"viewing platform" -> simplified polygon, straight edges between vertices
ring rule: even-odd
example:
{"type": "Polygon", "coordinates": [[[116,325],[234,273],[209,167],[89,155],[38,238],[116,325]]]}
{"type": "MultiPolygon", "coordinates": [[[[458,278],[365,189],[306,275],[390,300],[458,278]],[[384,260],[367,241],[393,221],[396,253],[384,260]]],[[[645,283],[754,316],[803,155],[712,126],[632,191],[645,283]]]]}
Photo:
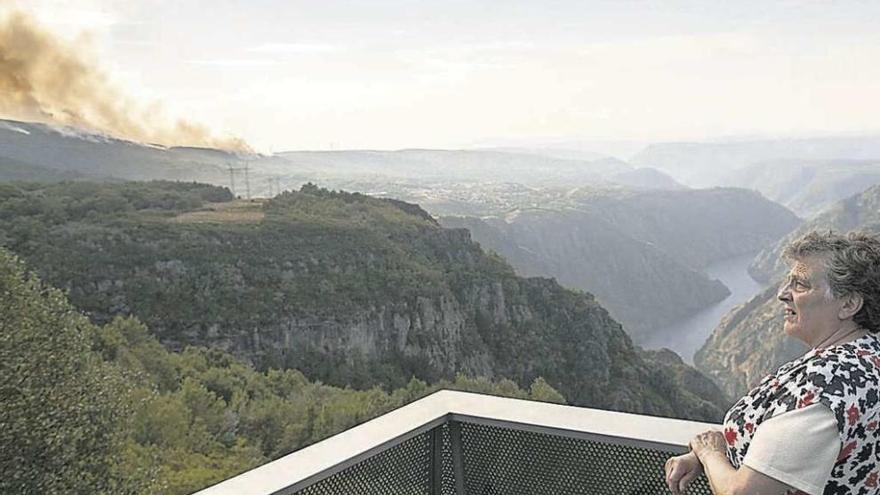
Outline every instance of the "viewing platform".
{"type": "MultiPolygon", "coordinates": [[[[651,495],[669,493],[664,480],[664,463],[669,456],[684,453],[692,436],[719,425],[451,391],[440,391],[312,445],[200,491],[198,495],[324,495],[367,495],[374,494],[427,495],[505,495],[548,494],[651,495]]],[[[711,494],[706,478],[702,476],[692,484],[687,494],[711,494]]]]}

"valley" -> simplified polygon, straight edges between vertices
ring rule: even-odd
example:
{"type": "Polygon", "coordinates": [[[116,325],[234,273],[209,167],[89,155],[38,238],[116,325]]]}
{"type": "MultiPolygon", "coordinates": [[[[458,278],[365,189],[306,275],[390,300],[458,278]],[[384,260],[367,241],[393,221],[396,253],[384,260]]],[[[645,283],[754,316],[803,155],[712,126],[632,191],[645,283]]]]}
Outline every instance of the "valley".
{"type": "MultiPolygon", "coordinates": [[[[695,465],[692,458],[667,458],[692,446],[697,431],[722,429],[729,446],[749,438],[721,423],[731,405],[765,375],[804,353],[805,345],[785,336],[776,288],[787,267],[778,257],[789,242],[812,230],[880,232],[880,101],[876,95],[879,3],[858,2],[715,2],[338,2],[199,2],[0,0],[0,494],[189,495],[245,473],[232,492],[398,494],[505,491],[573,495],[599,487],[607,493],[711,492],[728,487],[706,468],[688,489],[662,478],[664,466],[695,465]],[[443,389],[553,403],[494,417],[494,399],[468,394],[468,407],[430,415],[417,401],[443,389]],[[558,447],[575,468],[560,470],[558,447]],[[466,421],[455,411],[484,411],[488,412],[466,421]]],[[[799,304],[785,313],[788,331],[808,333],[799,304]]],[[[865,486],[876,484],[878,472],[859,471],[865,486]]],[[[839,407],[835,418],[852,424],[853,411],[839,407]]]]}
{"type": "Polygon", "coordinates": [[[761,285],[749,276],[747,268],[754,258],[754,253],[744,255],[721,261],[708,266],[706,270],[708,276],[720,281],[730,290],[730,294],[724,299],[704,309],[689,317],[671,324],[653,333],[642,345],[647,348],[668,348],[679,354],[687,363],[692,364],[694,355],[705,343],[721,319],[735,307],[747,301],[762,291],[761,285]]]}
{"type": "MultiPolygon", "coordinates": [[[[755,190],[735,187],[687,188],[670,174],[602,157],[583,159],[550,157],[523,150],[433,150],[305,152],[242,155],[210,149],[149,147],[113,138],[67,132],[40,125],[6,121],[0,132],[0,243],[48,283],[63,289],[72,304],[99,328],[114,329],[120,318],[135,318],[154,342],[149,353],[221,352],[238,373],[301,373],[302,379],[357,393],[380,389],[394,397],[415,386],[405,399],[388,398],[365,416],[348,417],[315,433],[290,435],[281,444],[247,433],[256,451],[213,453],[235,463],[205,476],[213,480],[298,447],[441,386],[563,401],[569,404],[717,422],[726,407],[754,378],[803,350],[778,336],[772,289],[763,292],[750,274],[769,284],[780,268],[770,262],[784,240],[815,225],[843,228],[872,225],[872,196],[847,200],[806,221],[755,190]]],[[[205,386],[219,409],[234,407],[229,390],[205,377],[205,386]]],[[[173,481],[189,469],[159,463],[154,467],[181,490],[207,481],[173,481]]],[[[156,375],[171,392],[186,390],[178,378],[156,375]]],[[[255,411],[241,408],[226,413],[250,425],[255,411]]]]}

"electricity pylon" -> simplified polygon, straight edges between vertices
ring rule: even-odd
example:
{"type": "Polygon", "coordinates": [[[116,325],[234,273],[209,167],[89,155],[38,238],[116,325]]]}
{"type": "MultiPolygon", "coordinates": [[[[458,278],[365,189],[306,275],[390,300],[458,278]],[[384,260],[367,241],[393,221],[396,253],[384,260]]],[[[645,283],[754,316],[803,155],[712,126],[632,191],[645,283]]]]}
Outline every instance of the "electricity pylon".
{"type": "Polygon", "coordinates": [[[249,172],[249,162],[245,162],[245,167],[233,167],[231,163],[227,163],[227,167],[230,174],[230,187],[234,196],[238,197],[235,186],[235,172],[244,171],[245,177],[246,195],[246,199],[250,199],[249,172]]]}

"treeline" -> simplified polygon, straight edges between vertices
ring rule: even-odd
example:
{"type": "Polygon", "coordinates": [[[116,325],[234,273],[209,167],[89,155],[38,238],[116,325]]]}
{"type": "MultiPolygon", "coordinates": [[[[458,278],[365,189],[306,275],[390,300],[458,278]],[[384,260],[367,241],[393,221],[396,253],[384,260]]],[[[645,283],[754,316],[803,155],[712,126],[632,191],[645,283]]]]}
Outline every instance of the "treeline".
{"type": "Polygon", "coordinates": [[[177,354],[166,350],[136,318],[118,318],[105,325],[94,325],[68,302],[63,293],[45,285],[9,252],[0,248],[0,404],[0,493],[189,493],[320,440],[442,388],[463,390],[562,403],[565,399],[540,377],[525,391],[509,380],[493,381],[463,377],[430,385],[414,378],[404,387],[389,391],[378,388],[359,390],[334,387],[311,381],[297,370],[271,370],[261,373],[222,350],[190,347],[177,354]]]}
{"type": "MultiPolygon", "coordinates": [[[[390,200],[379,200],[356,193],[332,192],[308,184],[299,192],[286,192],[256,208],[266,214],[263,222],[240,224],[223,222],[179,223],[168,221],[177,215],[235,199],[227,189],[206,184],[156,181],[109,184],[78,182],[51,184],[20,183],[0,184],[0,244],[22,257],[47,280],[70,290],[72,303],[102,323],[119,314],[138,314],[160,338],[181,340],[186,329],[197,327],[201,333],[213,325],[244,327],[275,321],[294,313],[341,319],[366,307],[418,296],[432,297],[445,290],[451,264],[442,260],[424,231],[439,231],[435,221],[416,206],[390,200]]],[[[491,268],[513,273],[509,268],[499,263],[491,268]]]]}
{"type": "Polygon", "coordinates": [[[235,199],[228,189],[207,184],[166,181],[128,182],[109,185],[95,182],[65,182],[49,184],[26,182],[0,184],[0,201],[3,205],[0,216],[4,220],[25,217],[37,217],[46,224],[62,223],[86,218],[120,214],[140,210],[183,210],[197,208],[207,202],[223,202],[235,199]]]}

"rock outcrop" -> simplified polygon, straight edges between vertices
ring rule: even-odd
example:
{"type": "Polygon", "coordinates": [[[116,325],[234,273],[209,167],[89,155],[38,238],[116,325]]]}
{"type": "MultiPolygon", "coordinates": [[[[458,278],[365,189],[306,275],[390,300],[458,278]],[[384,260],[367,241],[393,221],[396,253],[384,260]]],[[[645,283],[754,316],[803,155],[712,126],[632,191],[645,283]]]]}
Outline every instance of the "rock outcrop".
{"type": "Polygon", "coordinates": [[[743,395],[760,381],[762,377],[807,351],[806,345],[784,334],[781,304],[776,299],[777,287],[773,286],[756,295],[746,303],[735,308],[724,317],[705,344],[694,356],[695,366],[715,381],[730,398],[737,398],[743,395]]]}

